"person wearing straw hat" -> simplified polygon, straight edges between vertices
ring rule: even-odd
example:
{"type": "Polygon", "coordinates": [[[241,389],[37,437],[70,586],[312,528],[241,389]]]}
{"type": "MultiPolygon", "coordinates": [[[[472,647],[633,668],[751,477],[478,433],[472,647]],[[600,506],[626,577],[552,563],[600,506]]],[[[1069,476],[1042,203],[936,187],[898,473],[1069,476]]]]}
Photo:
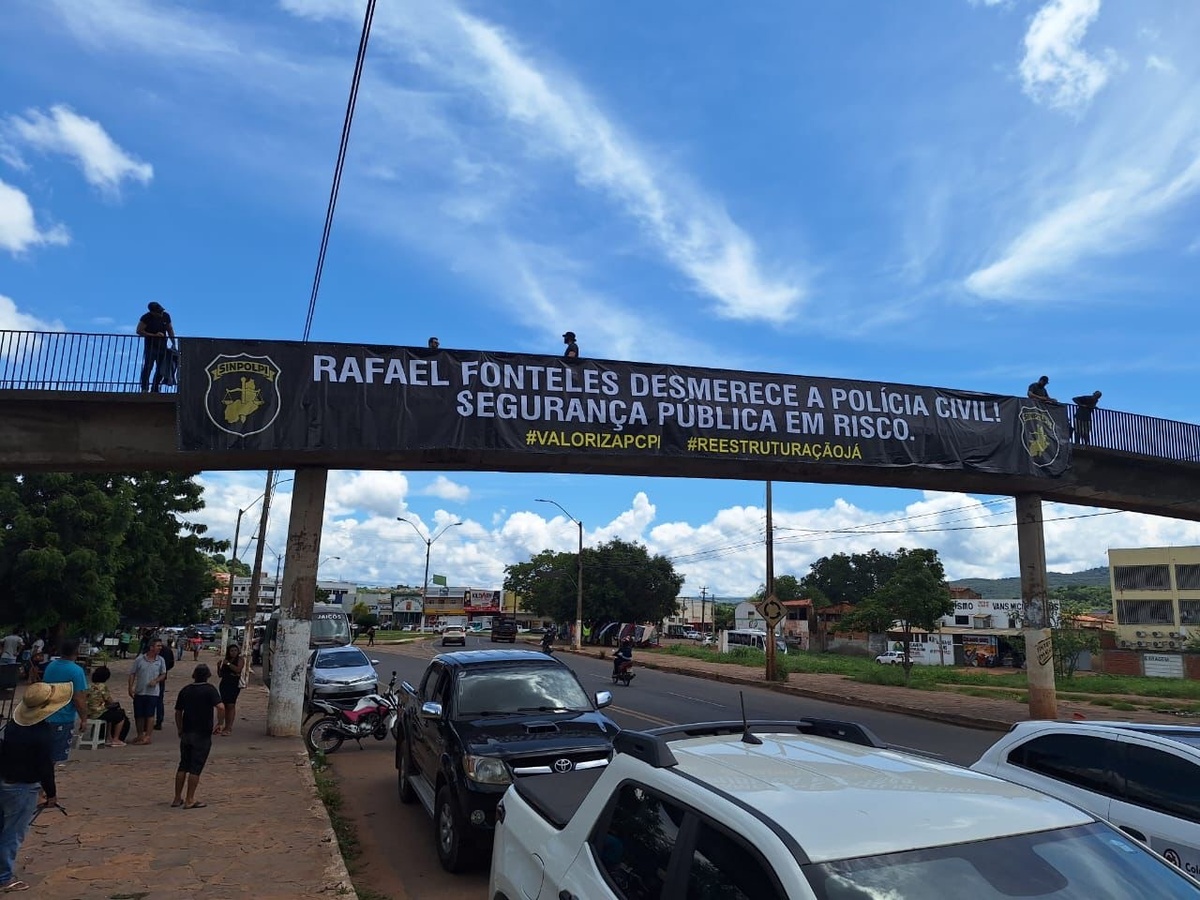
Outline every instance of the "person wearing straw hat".
{"type": "Polygon", "coordinates": [[[53,731],[46,719],[72,702],[74,693],[72,684],[39,682],[27,687],[20,703],[14,708],[11,719],[4,728],[4,738],[0,745],[0,892],[15,892],[29,890],[28,883],[15,879],[14,870],[17,854],[38,808],[39,787],[45,794],[45,807],[57,806],[53,756],[53,731]]]}

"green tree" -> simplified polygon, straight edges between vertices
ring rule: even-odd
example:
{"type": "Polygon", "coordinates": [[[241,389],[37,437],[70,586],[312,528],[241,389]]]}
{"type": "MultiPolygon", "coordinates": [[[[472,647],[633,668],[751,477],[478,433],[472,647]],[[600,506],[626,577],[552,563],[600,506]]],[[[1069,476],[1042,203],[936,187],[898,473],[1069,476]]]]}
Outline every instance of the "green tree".
{"type": "Polygon", "coordinates": [[[910,678],[912,663],[909,653],[914,630],[928,632],[936,630],[940,618],[953,612],[954,606],[945,579],[944,569],[936,550],[928,549],[907,550],[902,548],[894,554],[895,564],[892,574],[885,583],[838,623],[837,630],[885,633],[898,623],[903,634],[904,648],[903,670],[906,685],[910,678]]]}
{"type": "MultiPolygon", "coordinates": [[[[774,590],[776,598],[781,601],[787,601],[802,599],[806,596],[802,581],[793,575],[786,574],[775,577],[774,590]]],[[[766,595],[766,589],[765,584],[759,586],[758,590],[748,599],[756,603],[764,599],[766,595]]]]}
{"type": "Polygon", "coordinates": [[[713,615],[714,631],[729,630],[734,628],[735,622],[735,606],[731,604],[714,604],[713,611],[713,615]]]}
{"type": "Polygon", "coordinates": [[[812,564],[810,571],[800,582],[802,597],[822,597],[823,605],[856,604],[877,592],[891,577],[897,565],[897,555],[885,554],[873,549],[867,553],[841,554],[821,558],[812,564]]]}
{"type": "Polygon", "coordinates": [[[1056,673],[1063,677],[1072,677],[1075,673],[1083,652],[1097,653],[1100,649],[1100,637],[1098,629],[1082,627],[1080,619],[1094,608],[1090,599],[1060,599],[1057,591],[1052,595],[1058,604],[1058,627],[1052,629],[1052,643],[1056,673]]]}
{"type": "Polygon", "coordinates": [[[237,577],[250,577],[252,573],[250,565],[246,562],[242,560],[237,560],[227,559],[224,554],[218,552],[211,555],[212,565],[214,571],[225,572],[237,577]]]}
{"type": "Polygon", "coordinates": [[[0,474],[0,619],[36,630],[45,628],[57,635],[67,631],[108,631],[122,618],[183,621],[198,618],[199,601],[215,587],[208,557],[223,546],[203,536],[205,527],[184,518],[202,510],[201,487],[182,475],[0,474]]]}
{"type": "Polygon", "coordinates": [[[1075,584],[1055,588],[1048,592],[1049,599],[1060,604],[1070,602],[1082,610],[1081,615],[1096,610],[1102,609],[1112,611],[1112,599],[1110,586],[1104,585],[1081,585],[1075,584]]]}
{"type": "MultiPolygon", "coordinates": [[[[651,556],[643,545],[615,539],[598,547],[583,549],[583,615],[585,623],[593,626],[608,621],[657,622],[676,613],[683,577],[677,574],[669,560],[660,555],[651,556]]],[[[521,595],[525,609],[535,614],[561,622],[575,620],[578,558],[575,553],[560,553],[544,550],[525,562],[510,565],[505,568],[504,588],[521,595]]]]}

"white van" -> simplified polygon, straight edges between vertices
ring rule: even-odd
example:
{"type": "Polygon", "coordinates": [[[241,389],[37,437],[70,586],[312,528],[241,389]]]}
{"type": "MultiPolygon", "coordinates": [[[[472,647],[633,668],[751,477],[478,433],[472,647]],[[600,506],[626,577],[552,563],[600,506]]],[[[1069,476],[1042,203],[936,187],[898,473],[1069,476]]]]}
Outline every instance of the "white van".
{"type": "MultiPolygon", "coordinates": [[[[309,648],[314,649],[321,647],[348,645],[352,640],[352,632],[348,615],[340,604],[315,603],[313,609],[309,648]]],[[[279,612],[275,611],[271,616],[266,625],[261,648],[262,664],[261,668],[263,683],[269,686],[276,646],[279,612]]]]}
{"type": "Polygon", "coordinates": [[[1200,731],[1199,727],[1111,722],[1057,722],[1037,721],[1018,723],[970,768],[1030,787],[1075,804],[1107,820],[1194,877],[1200,875],[1200,731]]]}

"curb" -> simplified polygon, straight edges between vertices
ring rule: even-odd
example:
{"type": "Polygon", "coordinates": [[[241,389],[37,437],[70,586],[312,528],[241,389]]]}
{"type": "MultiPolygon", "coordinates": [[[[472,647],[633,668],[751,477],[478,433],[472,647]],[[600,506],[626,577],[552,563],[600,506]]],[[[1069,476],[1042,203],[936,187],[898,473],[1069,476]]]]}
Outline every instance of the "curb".
{"type": "MultiPolygon", "coordinates": [[[[648,662],[642,657],[637,664],[645,668],[725,683],[764,688],[774,691],[826,702],[872,709],[965,727],[1006,732],[1010,729],[1013,723],[1004,720],[912,707],[880,700],[865,696],[845,696],[781,683],[771,684],[760,679],[742,678],[722,672],[708,672],[684,666],[665,664],[658,659],[648,662]]],[[[562,648],[561,652],[585,656],[592,655],[587,651],[562,648]]]]}
{"type": "Polygon", "coordinates": [[[314,808],[324,822],[324,828],[319,842],[328,848],[329,862],[324,868],[326,882],[320,892],[346,897],[358,898],[344,858],[341,852],[325,805],[319,795],[309,756],[305,750],[297,751],[296,766],[305,789],[311,796],[314,808]]]}

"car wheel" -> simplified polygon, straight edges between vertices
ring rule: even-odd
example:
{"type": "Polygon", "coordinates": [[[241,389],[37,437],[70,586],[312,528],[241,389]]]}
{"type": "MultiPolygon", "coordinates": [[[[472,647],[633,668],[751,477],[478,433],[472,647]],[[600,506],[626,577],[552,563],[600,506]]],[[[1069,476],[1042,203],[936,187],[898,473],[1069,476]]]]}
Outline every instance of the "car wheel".
{"type": "Polygon", "coordinates": [[[450,873],[458,873],[463,871],[470,865],[471,855],[465,826],[449,788],[443,785],[437,794],[435,805],[434,828],[438,857],[443,868],[450,873]]]}
{"type": "Polygon", "coordinates": [[[404,740],[398,740],[397,747],[398,796],[401,804],[413,804],[417,798],[410,780],[413,774],[411,756],[408,742],[404,740]]]}

